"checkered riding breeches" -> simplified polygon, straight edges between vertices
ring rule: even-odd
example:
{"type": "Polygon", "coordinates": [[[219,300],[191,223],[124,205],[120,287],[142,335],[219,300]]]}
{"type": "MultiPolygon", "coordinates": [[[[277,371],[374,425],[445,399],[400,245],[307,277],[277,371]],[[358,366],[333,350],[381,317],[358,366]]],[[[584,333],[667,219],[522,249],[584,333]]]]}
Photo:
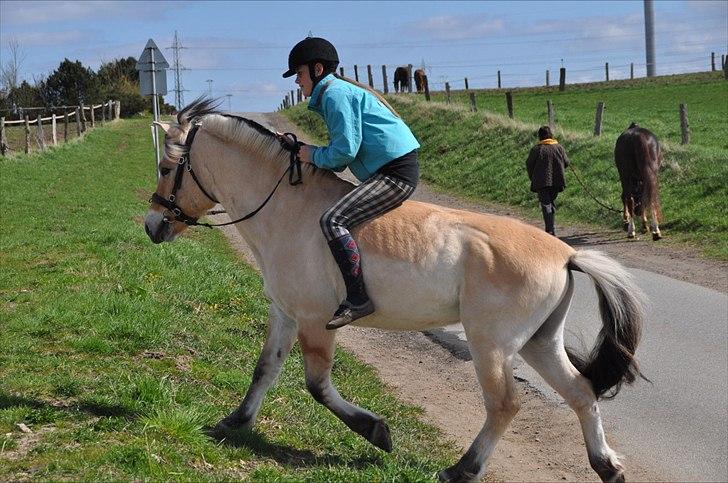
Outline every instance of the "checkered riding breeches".
{"type": "Polygon", "coordinates": [[[330,241],[348,234],[350,229],[365,221],[387,212],[401,205],[414,192],[416,188],[396,177],[381,174],[377,174],[352,190],[324,213],[320,219],[320,225],[326,239],[330,241]]]}

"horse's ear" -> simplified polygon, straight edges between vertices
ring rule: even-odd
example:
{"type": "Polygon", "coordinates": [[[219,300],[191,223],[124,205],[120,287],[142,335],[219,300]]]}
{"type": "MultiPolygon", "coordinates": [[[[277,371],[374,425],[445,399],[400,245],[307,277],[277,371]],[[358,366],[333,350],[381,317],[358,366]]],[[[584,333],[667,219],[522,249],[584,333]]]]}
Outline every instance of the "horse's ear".
{"type": "Polygon", "coordinates": [[[162,128],[166,135],[168,132],[171,127],[171,124],[163,122],[155,121],[153,121],[153,125],[160,126],[158,127],[162,128]]]}

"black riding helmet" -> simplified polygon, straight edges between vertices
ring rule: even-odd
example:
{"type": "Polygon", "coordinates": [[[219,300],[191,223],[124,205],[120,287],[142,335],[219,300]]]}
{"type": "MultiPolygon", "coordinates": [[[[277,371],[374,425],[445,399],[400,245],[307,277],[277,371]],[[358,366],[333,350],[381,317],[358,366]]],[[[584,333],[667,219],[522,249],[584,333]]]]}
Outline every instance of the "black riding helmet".
{"type": "Polygon", "coordinates": [[[297,43],[291,50],[288,59],[288,65],[289,69],[281,75],[285,78],[295,75],[297,67],[306,64],[310,64],[315,61],[321,62],[327,66],[333,65],[334,71],[339,62],[338,54],[334,46],[328,41],[322,38],[314,37],[309,37],[297,43]]]}

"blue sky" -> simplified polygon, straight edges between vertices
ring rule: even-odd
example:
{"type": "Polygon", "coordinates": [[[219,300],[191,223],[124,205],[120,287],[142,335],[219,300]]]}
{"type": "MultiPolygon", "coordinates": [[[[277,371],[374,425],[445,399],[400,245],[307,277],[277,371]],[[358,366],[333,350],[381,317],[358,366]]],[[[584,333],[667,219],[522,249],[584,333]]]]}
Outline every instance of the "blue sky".
{"type": "MultiPolygon", "coordinates": [[[[645,68],[643,1],[445,2],[347,2],[85,1],[0,1],[0,61],[7,62],[9,40],[18,41],[25,55],[20,77],[31,82],[51,73],[65,57],[95,68],[115,58],[140,55],[148,39],[152,37],[172,65],[172,41],[176,30],[184,47],[181,53],[183,97],[188,102],[212,88],[212,96],[224,98],[223,107],[238,111],[270,111],[276,109],[285,93],[296,87],[291,79],[281,79],[290,47],[310,33],[327,38],[336,45],[346,74],[353,77],[353,64],[359,64],[360,79],[366,79],[366,64],[372,64],[375,86],[381,90],[381,65],[387,65],[390,81],[396,65],[426,66],[432,88],[441,88],[445,80],[462,89],[467,76],[471,87],[496,87],[497,71],[501,70],[503,87],[542,85],[548,68],[554,83],[563,61],[570,83],[604,79],[604,62],[610,62],[610,79],[629,77],[629,62],[635,62],[635,75],[644,76],[645,68]]],[[[728,51],[728,1],[654,1],[658,74],[708,70],[711,50],[719,57],[728,51]]],[[[174,75],[169,71],[167,102],[174,103],[174,75]]]]}

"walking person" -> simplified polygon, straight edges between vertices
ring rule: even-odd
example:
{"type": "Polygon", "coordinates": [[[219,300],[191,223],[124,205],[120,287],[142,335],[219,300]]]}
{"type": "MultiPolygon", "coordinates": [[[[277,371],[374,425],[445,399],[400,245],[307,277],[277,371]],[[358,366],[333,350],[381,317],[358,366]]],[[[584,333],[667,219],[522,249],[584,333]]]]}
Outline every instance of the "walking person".
{"type": "Polygon", "coordinates": [[[320,226],[345,282],[347,295],[325,328],[336,329],[374,312],[375,308],[366,291],[358,246],[350,232],[351,228],[397,207],[413,193],[418,182],[419,170],[417,151],[420,145],[408,127],[381,95],[369,87],[336,74],[339,59],[335,47],[326,39],[309,37],[295,45],[289,54],[288,68],[283,77],[295,76],[304,96],[309,98],[309,109],[322,116],[329,132],[329,145],[321,147],[308,145],[301,146],[300,155],[301,161],[313,164],[318,167],[339,172],[348,167],[357,179],[362,182],[326,211],[320,218],[320,226]]]}
{"type": "Polygon", "coordinates": [[[569,166],[570,162],[564,149],[553,136],[550,126],[541,126],[537,133],[539,141],[531,150],[527,159],[526,164],[528,175],[531,182],[531,191],[537,193],[541,207],[546,231],[550,234],[555,236],[555,216],[556,206],[555,201],[559,193],[565,189],[565,168],[569,166]]]}

